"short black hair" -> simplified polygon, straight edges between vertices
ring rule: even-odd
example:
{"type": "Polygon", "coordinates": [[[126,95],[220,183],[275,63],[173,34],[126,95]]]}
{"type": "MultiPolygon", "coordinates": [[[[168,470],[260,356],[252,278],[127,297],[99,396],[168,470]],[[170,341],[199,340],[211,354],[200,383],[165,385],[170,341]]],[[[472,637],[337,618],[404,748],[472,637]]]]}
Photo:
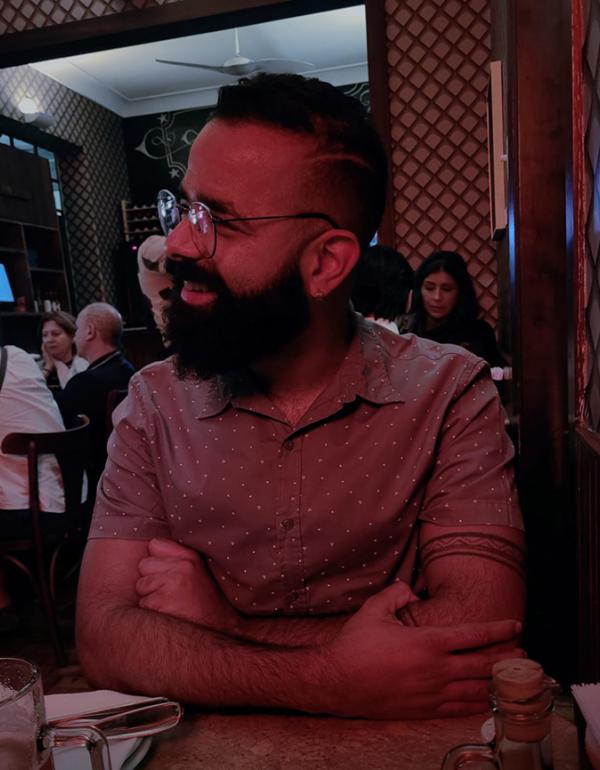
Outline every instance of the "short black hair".
{"type": "Polygon", "coordinates": [[[349,228],[357,235],[362,247],[366,247],[380,224],[385,204],[387,180],[387,159],[383,145],[367,111],[359,100],[345,94],[339,89],[315,78],[305,78],[299,75],[261,73],[249,78],[242,78],[237,84],[220,87],[217,105],[209,118],[229,121],[248,120],[275,126],[295,133],[314,137],[329,157],[324,175],[332,190],[349,196],[354,222],[349,228]]]}
{"type": "Polygon", "coordinates": [[[374,245],[365,250],[356,267],[352,302],[355,309],[364,315],[394,321],[406,312],[408,298],[414,282],[414,271],[404,256],[392,248],[384,245],[374,245]]]}
{"type": "Polygon", "coordinates": [[[471,322],[477,319],[480,313],[480,309],[471,277],[468,272],[467,266],[460,254],[452,251],[435,251],[426,258],[417,269],[415,275],[415,283],[411,310],[414,312],[416,329],[421,330],[425,328],[426,316],[421,293],[421,289],[425,280],[429,275],[443,271],[452,277],[456,281],[458,288],[458,297],[455,305],[447,321],[471,322]]]}

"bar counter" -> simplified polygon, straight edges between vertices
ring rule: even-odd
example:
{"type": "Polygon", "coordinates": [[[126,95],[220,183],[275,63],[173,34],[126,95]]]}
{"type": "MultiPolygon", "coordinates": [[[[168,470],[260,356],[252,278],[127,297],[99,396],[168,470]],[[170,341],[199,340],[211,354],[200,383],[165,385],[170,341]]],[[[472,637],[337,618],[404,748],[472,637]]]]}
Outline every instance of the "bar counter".
{"type": "MultiPolygon", "coordinates": [[[[156,738],[148,756],[140,766],[141,770],[272,770],[439,770],[445,753],[457,745],[469,742],[481,743],[480,729],[487,716],[483,715],[465,718],[424,721],[391,721],[349,720],[325,717],[262,713],[234,713],[224,714],[188,712],[177,728],[156,738]]],[[[554,770],[579,770],[576,727],[556,714],[553,719],[554,770]]]]}

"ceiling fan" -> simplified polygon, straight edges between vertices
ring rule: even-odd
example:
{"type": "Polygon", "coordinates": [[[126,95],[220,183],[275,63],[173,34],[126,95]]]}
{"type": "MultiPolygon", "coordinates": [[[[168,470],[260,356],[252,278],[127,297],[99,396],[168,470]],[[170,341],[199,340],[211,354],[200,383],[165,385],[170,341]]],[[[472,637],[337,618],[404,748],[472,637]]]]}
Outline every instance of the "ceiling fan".
{"type": "Polygon", "coordinates": [[[197,68],[208,70],[236,77],[248,75],[258,72],[290,72],[295,73],[314,68],[315,65],[301,60],[269,58],[253,60],[241,55],[240,50],[238,29],[235,29],[235,55],[229,58],[221,66],[196,63],[156,59],[160,63],[197,68]]]}

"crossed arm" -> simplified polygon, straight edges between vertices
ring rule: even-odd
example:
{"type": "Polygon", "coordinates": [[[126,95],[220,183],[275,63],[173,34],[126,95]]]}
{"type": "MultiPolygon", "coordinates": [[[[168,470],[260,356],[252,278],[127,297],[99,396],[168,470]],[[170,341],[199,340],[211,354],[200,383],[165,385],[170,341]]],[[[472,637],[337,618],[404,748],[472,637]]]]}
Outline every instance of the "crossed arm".
{"type": "Polygon", "coordinates": [[[508,528],[486,527],[458,535],[445,528],[424,524],[421,541],[430,598],[419,603],[406,584],[397,582],[366,601],[355,614],[321,619],[280,618],[254,619],[242,616],[227,603],[196,553],[168,541],[92,540],[88,545],[82,571],[78,604],[78,649],[85,672],[95,685],[152,694],[166,694],[181,700],[215,706],[263,706],[377,718],[420,718],[478,713],[487,706],[487,683],[493,663],[505,656],[523,654],[514,650],[520,628],[514,621],[523,615],[524,591],[520,574],[522,545],[520,532],[508,528]]]}

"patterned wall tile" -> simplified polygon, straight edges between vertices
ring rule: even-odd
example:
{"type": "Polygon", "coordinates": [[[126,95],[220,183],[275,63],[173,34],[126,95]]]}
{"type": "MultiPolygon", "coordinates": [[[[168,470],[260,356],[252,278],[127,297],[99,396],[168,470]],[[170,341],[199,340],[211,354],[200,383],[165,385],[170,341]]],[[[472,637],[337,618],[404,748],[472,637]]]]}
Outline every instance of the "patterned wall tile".
{"type": "Polygon", "coordinates": [[[485,317],[494,324],[497,316],[496,253],[490,243],[486,119],[487,66],[490,52],[490,20],[488,0],[386,0],[389,85],[396,245],[416,267],[431,251],[443,248],[459,251],[467,261],[485,317]]]}
{"type": "Polygon", "coordinates": [[[94,300],[103,299],[115,303],[117,295],[114,262],[122,237],[119,200],[130,197],[120,117],[86,98],[72,91],[28,66],[0,70],[0,114],[19,120],[21,116],[16,105],[26,94],[34,98],[44,110],[54,116],[55,122],[46,132],[72,142],[82,148],[80,153],[60,157],[59,161],[64,197],[65,216],[75,291],[74,303],[76,309],[94,300]]]}
{"type": "Polygon", "coordinates": [[[9,0],[0,3],[0,35],[13,33],[89,19],[146,8],[159,7],[180,0],[9,0]]]}
{"type": "Polygon", "coordinates": [[[587,202],[586,233],[585,320],[587,340],[587,355],[581,358],[586,368],[584,373],[586,410],[586,417],[591,428],[600,432],[600,185],[600,6],[600,0],[589,0],[585,3],[586,35],[583,56],[584,79],[585,161],[585,182],[587,202]]]}

